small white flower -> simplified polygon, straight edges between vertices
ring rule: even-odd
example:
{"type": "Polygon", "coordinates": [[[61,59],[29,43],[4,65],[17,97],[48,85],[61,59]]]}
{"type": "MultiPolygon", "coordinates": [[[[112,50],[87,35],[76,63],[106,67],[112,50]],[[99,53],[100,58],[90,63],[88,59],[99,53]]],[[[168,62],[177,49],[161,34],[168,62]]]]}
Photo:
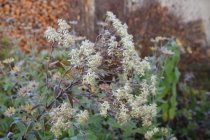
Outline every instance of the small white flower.
{"type": "Polygon", "coordinates": [[[60,36],[58,32],[53,28],[52,27],[48,27],[44,34],[44,36],[49,40],[47,41],[52,42],[59,41],[60,40],[60,36]]]}
{"type": "Polygon", "coordinates": [[[93,70],[97,69],[101,64],[102,62],[102,58],[100,54],[101,53],[97,53],[94,55],[92,55],[87,58],[88,59],[87,62],[88,60],[87,66],[91,68],[93,70]]]}
{"type": "Polygon", "coordinates": [[[104,102],[100,105],[100,115],[106,117],[107,117],[107,111],[109,110],[110,106],[108,102],[106,101],[104,102]]]}
{"type": "Polygon", "coordinates": [[[69,62],[70,60],[71,65],[75,66],[75,67],[80,65],[83,64],[84,59],[82,58],[84,57],[80,57],[81,55],[81,54],[80,50],[76,49],[72,49],[70,53],[69,54],[70,58],[69,62]]]}
{"type": "Polygon", "coordinates": [[[57,23],[58,22],[59,29],[58,27],[58,32],[61,33],[68,33],[68,31],[71,27],[66,21],[62,19],[58,19],[57,23]]]}
{"type": "Polygon", "coordinates": [[[75,111],[71,106],[71,105],[66,102],[64,102],[61,106],[54,108],[50,110],[49,115],[50,121],[52,125],[51,129],[50,129],[51,131],[55,136],[57,138],[62,135],[63,130],[64,131],[67,131],[72,126],[71,119],[72,119],[75,112],[75,111]]]}
{"type": "Polygon", "coordinates": [[[94,85],[96,84],[96,78],[98,78],[98,74],[97,76],[96,73],[90,69],[87,71],[87,74],[83,76],[83,84],[87,84],[94,85]]]}
{"type": "Polygon", "coordinates": [[[69,33],[65,33],[64,32],[63,37],[62,43],[64,47],[68,47],[74,43],[75,43],[75,38],[69,33]]]}
{"type": "Polygon", "coordinates": [[[120,88],[113,92],[113,94],[118,101],[119,101],[128,100],[126,101],[132,100],[133,97],[132,94],[129,94],[132,92],[132,88],[131,88],[129,83],[128,82],[123,86],[125,87],[120,88]]]}
{"type": "Polygon", "coordinates": [[[120,108],[118,114],[117,112],[116,118],[118,122],[119,123],[123,125],[124,124],[128,121],[130,116],[129,117],[128,111],[129,111],[125,106],[123,103],[120,108]]]}
{"type": "Polygon", "coordinates": [[[151,69],[151,65],[147,58],[145,58],[141,61],[136,63],[139,65],[135,65],[135,70],[139,75],[143,76],[145,73],[147,71],[151,69]]]}
{"type": "Polygon", "coordinates": [[[116,41],[116,37],[115,36],[111,36],[111,37],[108,42],[108,46],[109,46],[107,51],[108,53],[108,55],[115,55],[116,52],[115,51],[116,47],[117,49],[118,42],[116,41]]]}
{"type": "Polygon", "coordinates": [[[144,136],[146,138],[144,139],[150,140],[158,131],[159,133],[159,129],[155,127],[156,128],[154,128],[151,130],[146,132],[144,136]]]}
{"type": "Polygon", "coordinates": [[[156,85],[157,87],[157,79],[156,75],[152,75],[151,78],[150,90],[152,94],[152,95],[156,95],[157,90],[156,85]]]}
{"type": "Polygon", "coordinates": [[[84,40],[86,41],[83,41],[81,47],[80,45],[80,49],[85,56],[88,56],[95,52],[94,47],[94,43],[93,43],[88,40],[84,40]]]}

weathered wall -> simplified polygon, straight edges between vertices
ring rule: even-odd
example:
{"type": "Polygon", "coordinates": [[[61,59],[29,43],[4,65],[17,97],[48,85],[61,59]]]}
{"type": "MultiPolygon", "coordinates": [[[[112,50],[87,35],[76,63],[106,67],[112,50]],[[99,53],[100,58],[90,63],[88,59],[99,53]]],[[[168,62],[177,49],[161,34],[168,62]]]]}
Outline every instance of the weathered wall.
{"type": "Polygon", "coordinates": [[[177,15],[183,16],[186,21],[190,21],[195,20],[201,18],[203,21],[204,27],[206,32],[208,44],[210,44],[210,0],[184,0],[180,1],[174,0],[160,0],[160,1],[164,6],[168,6],[172,12],[179,14],[177,15]]]}
{"type": "MultiPolygon", "coordinates": [[[[210,43],[210,0],[158,0],[163,6],[167,6],[171,12],[175,13],[178,16],[184,17],[183,18],[185,22],[193,21],[198,19],[202,19],[203,21],[204,29],[206,33],[206,39],[209,45],[210,43]]],[[[150,3],[156,1],[154,0],[132,0],[128,2],[130,4],[128,4],[130,11],[134,11],[139,8],[146,3],[150,3]]]]}

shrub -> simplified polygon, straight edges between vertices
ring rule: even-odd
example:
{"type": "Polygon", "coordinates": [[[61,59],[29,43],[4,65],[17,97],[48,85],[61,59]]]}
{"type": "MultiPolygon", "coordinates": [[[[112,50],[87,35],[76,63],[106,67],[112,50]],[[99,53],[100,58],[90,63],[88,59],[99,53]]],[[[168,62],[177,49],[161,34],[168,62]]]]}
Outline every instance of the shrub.
{"type": "MultiPolygon", "coordinates": [[[[49,54],[43,51],[39,54],[35,52],[30,55],[18,55],[17,51],[14,52],[17,57],[6,59],[0,63],[2,79],[1,78],[2,104],[1,112],[3,117],[1,129],[3,136],[6,132],[8,138],[23,139],[53,139],[53,137],[61,139],[139,139],[144,137],[146,139],[158,138],[175,139],[167,128],[159,128],[159,123],[157,119],[159,113],[157,103],[157,98],[159,91],[159,82],[161,79],[160,71],[156,64],[160,64],[158,56],[140,58],[135,49],[132,37],[127,31],[127,25],[120,22],[113,13],[107,12],[105,21],[106,25],[102,33],[98,35],[95,42],[88,41],[76,36],[70,31],[71,27],[65,20],[58,19],[58,30],[50,27],[46,30],[45,36],[52,45],[51,45],[49,54]],[[46,61],[42,60],[49,59],[46,61]]],[[[175,53],[166,47],[162,47],[157,53],[169,57],[175,53]]],[[[168,39],[159,37],[154,40],[156,42],[162,41],[168,39]]]]}

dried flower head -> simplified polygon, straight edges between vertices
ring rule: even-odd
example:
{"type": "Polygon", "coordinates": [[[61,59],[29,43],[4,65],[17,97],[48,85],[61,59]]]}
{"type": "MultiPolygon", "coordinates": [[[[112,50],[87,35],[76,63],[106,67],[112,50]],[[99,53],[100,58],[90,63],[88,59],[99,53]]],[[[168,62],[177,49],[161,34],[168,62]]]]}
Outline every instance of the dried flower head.
{"type": "Polygon", "coordinates": [[[76,115],[77,117],[77,122],[79,122],[81,124],[85,123],[88,119],[89,115],[88,111],[86,110],[83,111],[79,111],[81,112],[76,115]]]}
{"type": "Polygon", "coordinates": [[[35,81],[31,81],[29,82],[27,87],[32,90],[38,87],[39,85],[39,83],[35,81]]]}
{"type": "Polygon", "coordinates": [[[4,114],[6,114],[4,115],[10,117],[13,116],[15,114],[16,110],[14,107],[9,107],[4,114]]]}
{"type": "Polygon", "coordinates": [[[30,114],[33,114],[34,113],[33,106],[32,104],[28,104],[24,105],[20,107],[21,109],[22,110],[30,114]]]}
{"type": "Polygon", "coordinates": [[[30,94],[31,93],[38,87],[39,83],[35,81],[29,81],[28,85],[21,87],[18,91],[18,95],[21,96],[25,96],[30,94]]]}
{"type": "Polygon", "coordinates": [[[40,130],[41,130],[42,126],[41,127],[41,123],[37,122],[34,124],[34,130],[37,130],[35,131],[40,130]]]}
{"type": "Polygon", "coordinates": [[[21,119],[22,121],[26,123],[30,123],[32,119],[31,118],[27,116],[23,116],[21,119]]]}
{"type": "Polygon", "coordinates": [[[14,62],[14,58],[8,58],[2,61],[4,62],[2,63],[9,64],[11,63],[14,62]]]}
{"type": "Polygon", "coordinates": [[[16,73],[20,72],[20,67],[18,66],[14,66],[10,72],[12,74],[16,74],[16,73]]]}
{"type": "Polygon", "coordinates": [[[21,96],[26,96],[30,90],[29,90],[27,86],[23,87],[18,90],[18,95],[21,96]]]}

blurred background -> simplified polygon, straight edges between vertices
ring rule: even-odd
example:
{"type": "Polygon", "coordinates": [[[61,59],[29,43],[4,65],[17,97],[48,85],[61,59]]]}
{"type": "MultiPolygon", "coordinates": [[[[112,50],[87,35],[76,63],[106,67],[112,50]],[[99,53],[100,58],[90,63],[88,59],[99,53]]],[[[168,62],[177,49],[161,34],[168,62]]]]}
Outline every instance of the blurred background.
{"type": "Polygon", "coordinates": [[[158,36],[169,37],[174,37],[179,45],[181,52],[181,59],[179,63],[179,69],[181,73],[181,77],[177,85],[177,103],[178,101],[176,116],[172,120],[168,120],[164,123],[170,123],[175,131],[178,139],[210,139],[210,91],[210,17],[210,0],[184,0],[180,1],[174,0],[0,0],[0,58],[2,59],[6,56],[8,51],[13,47],[20,47],[23,52],[29,53],[34,46],[40,50],[47,48],[49,45],[43,36],[44,32],[49,25],[55,27],[59,18],[65,19],[70,22],[76,35],[85,36],[91,40],[95,40],[96,36],[99,32],[104,23],[102,21],[104,20],[106,11],[112,11],[122,21],[128,24],[129,33],[133,35],[136,45],[136,49],[140,52],[142,57],[152,54],[150,49],[153,45],[150,39],[158,36]]]}

